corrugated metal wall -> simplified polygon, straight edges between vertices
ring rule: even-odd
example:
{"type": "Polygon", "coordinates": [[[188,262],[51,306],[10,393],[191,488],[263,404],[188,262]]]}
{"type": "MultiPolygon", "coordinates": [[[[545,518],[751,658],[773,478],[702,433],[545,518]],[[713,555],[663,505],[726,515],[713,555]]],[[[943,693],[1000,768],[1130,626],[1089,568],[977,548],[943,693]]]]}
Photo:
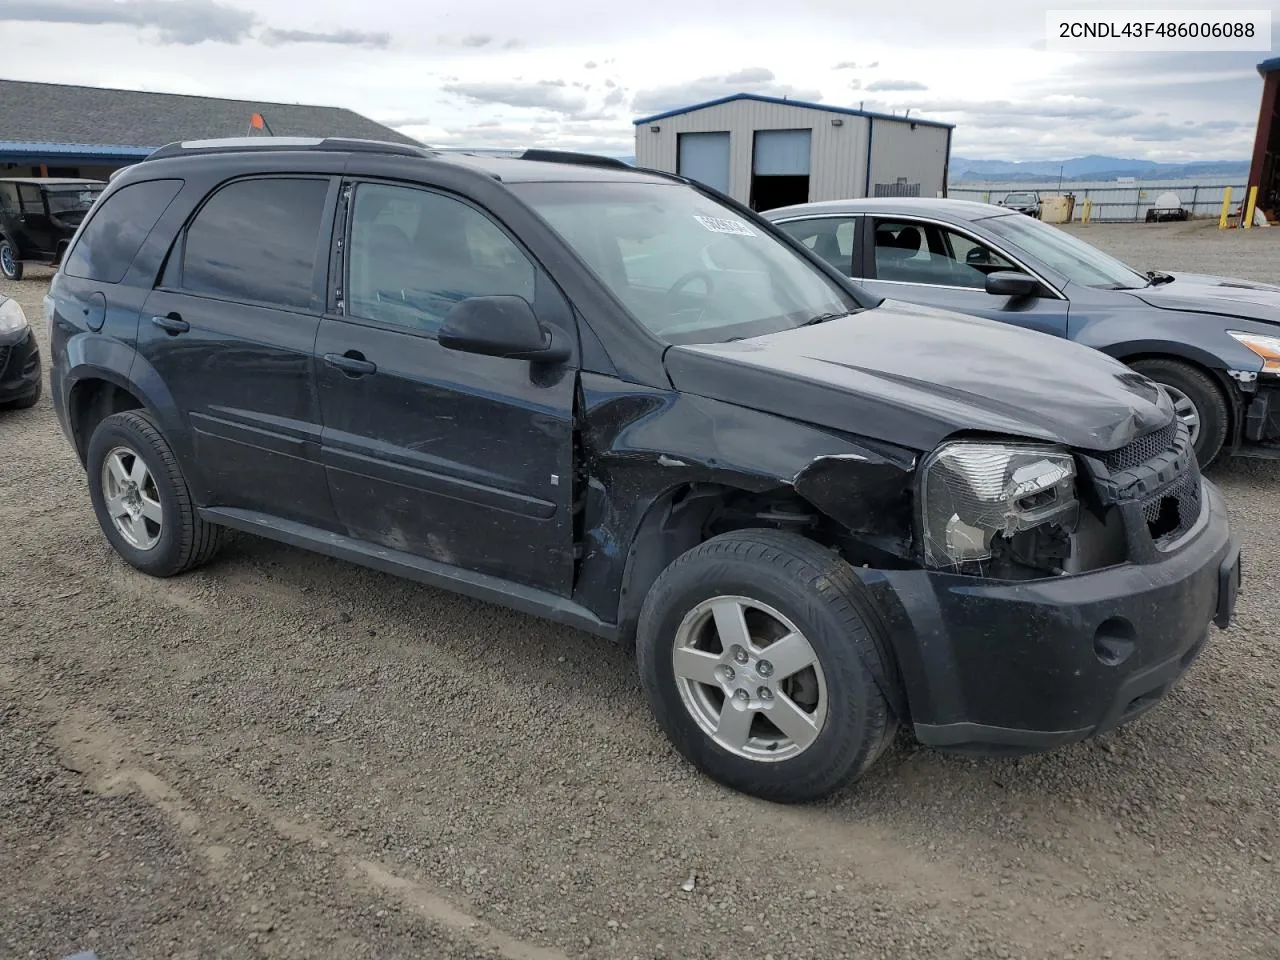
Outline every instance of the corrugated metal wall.
{"type": "Polygon", "coordinates": [[[892,185],[905,178],[905,186],[919,185],[919,194],[899,194],[925,197],[939,197],[945,191],[945,173],[948,154],[949,129],[918,124],[913,130],[909,122],[876,119],[872,122],[871,141],[871,176],[867,195],[876,196],[876,184],[892,185]]]}
{"type": "MultiPolygon", "coordinates": [[[[744,204],[749,201],[752,167],[753,133],[758,130],[790,130],[807,128],[812,130],[810,201],[863,197],[866,183],[867,117],[840,115],[816,109],[748,100],[738,100],[655,121],[658,132],[651,132],[649,123],[636,126],[636,164],[677,173],[677,135],[683,132],[729,131],[731,136],[730,195],[744,204]],[[833,117],[842,121],[838,126],[832,124],[833,117]]],[[[877,127],[895,125],[890,121],[876,120],[877,127]]],[[[935,177],[940,183],[942,167],[940,163],[935,177]]],[[[945,134],[945,129],[934,128],[938,133],[945,134]]]]}

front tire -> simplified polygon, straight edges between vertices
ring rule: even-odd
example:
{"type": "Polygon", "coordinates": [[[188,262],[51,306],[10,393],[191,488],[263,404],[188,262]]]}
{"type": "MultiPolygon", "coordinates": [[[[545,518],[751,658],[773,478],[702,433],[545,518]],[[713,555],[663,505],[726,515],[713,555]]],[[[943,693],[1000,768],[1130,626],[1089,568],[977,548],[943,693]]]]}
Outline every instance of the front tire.
{"type": "Polygon", "coordinates": [[[1217,385],[1206,373],[1185,362],[1171,359],[1158,358],[1136,361],[1129,366],[1164,387],[1172,400],[1178,417],[1189,427],[1198,463],[1207,468],[1219,455],[1227,437],[1229,422],[1229,412],[1225,397],[1217,385]]]}
{"type": "Polygon", "coordinates": [[[17,249],[8,238],[0,238],[0,274],[10,281],[18,281],[22,279],[24,270],[22,261],[18,257],[17,249]]]}
{"type": "Polygon", "coordinates": [[[769,800],[791,803],[817,799],[860,776],[883,752],[897,730],[897,721],[865,663],[876,656],[876,640],[887,641],[881,619],[850,566],[834,552],[794,534],[754,528],[717,536],[681,555],[657,578],[642,607],[637,636],[637,659],[642,684],[657,721],[679,752],[710,777],[733,788],[769,800]]]}
{"type": "Polygon", "coordinates": [[[87,465],[90,495],[98,521],[113,548],[134,567],[154,577],[170,577],[194,568],[210,560],[221,544],[224,529],[200,519],[174,453],[150,416],[137,410],[113,414],[97,425],[88,444],[87,465]]]}

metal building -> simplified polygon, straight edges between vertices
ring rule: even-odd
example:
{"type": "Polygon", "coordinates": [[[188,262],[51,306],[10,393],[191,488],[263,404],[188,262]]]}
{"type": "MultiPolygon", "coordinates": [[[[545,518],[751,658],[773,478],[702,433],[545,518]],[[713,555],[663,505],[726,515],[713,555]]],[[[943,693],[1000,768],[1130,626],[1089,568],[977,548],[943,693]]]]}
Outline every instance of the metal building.
{"type": "Polygon", "coordinates": [[[758,210],[804,202],[877,196],[945,196],[953,125],[922,119],[742,93],[635,120],[636,165],[685,175],[713,187],[758,210]]]}
{"type": "Polygon", "coordinates": [[[1257,208],[1264,211],[1269,220],[1275,220],[1280,214],[1280,56],[1265,61],[1257,66],[1264,82],[1258,125],[1249,178],[1249,186],[1258,188],[1257,208]]]}

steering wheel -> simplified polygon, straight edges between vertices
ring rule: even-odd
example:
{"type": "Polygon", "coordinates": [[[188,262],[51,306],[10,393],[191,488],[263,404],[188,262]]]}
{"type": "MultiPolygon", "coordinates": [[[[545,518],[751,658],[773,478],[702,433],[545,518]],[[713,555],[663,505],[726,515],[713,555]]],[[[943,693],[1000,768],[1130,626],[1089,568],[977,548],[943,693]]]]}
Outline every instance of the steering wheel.
{"type": "Polygon", "coordinates": [[[683,275],[674,282],[666,293],[666,297],[668,308],[673,314],[677,309],[676,298],[687,286],[694,282],[699,281],[704,285],[705,291],[703,295],[704,300],[710,297],[715,287],[714,278],[705,270],[692,270],[683,275]]]}

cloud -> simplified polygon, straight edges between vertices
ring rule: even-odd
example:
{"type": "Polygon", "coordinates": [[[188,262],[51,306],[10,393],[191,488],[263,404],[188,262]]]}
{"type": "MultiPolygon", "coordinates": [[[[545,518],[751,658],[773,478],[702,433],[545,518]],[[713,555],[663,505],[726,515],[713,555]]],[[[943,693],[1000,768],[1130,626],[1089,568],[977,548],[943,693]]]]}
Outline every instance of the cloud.
{"type": "Polygon", "coordinates": [[[927,113],[960,114],[964,123],[1006,125],[1039,120],[1049,122],[1064,120],[1123,120],[1139,116],[1141,112],[1135,108],[1118,106],[1097,98],[1058,94],[1027,101],[994,100],[984,101],[942,100],[918,100],[909,104],[916,110],[927,113]]]}
{"type": "Polygon", "coordinates": [[[863,85],[862,81],[858,79],[854,79],[849,82],[848,87],[854,90],[861,90],[863,85]]]}
{"type": "Polygon", "coordinates": [[[617,86],[616,82],[611,78],[607,78],[604,82],[604,86],[611,89],[617,86]]]}
{"type": "Polygon", "coordinates": [[[80,0],[0,0],[0,22],[13,21],[91,25],[118,24],[157,31],[159,42],[166,44],[193,45],[208,41],[235,44],[248,39],[257,23],[257,16],[252,12],[212,0],[80,0]]]}
{"type": "Polygon", "coordinates": [[[773,72],[763,67],[748,67],[726,75],[704,77],[685,83],[656,87],[638,91],[633,102],[633,109],[639,113],[648,114],[705,101],[717,99],[737,93],[748,93],[810,101],[822,101],[822,90],[797,87],[776,82],[773,72]]]}
{"type": "Polygon", "coordinates": [[[478,48],[486,46],[492,43],[494,38],[487,34],[470,34],[462,38],[460,42],[462,46],[472,48],[478,48]]]}
{"type": "Polygon", "coordinates": [[[500,104],[513,107],[543,109],[562,114],[577,114],[585,110],[588,102],[584,96],[566,88],[563,79],[528,83],[495,81],[461,82],[444,85],[443,90],[476,104],[500,104]]]}
{"type": "Polygon", "coordinates": [[[584,68],[589,70],[598,68],[598,64],[593,60],[589,60],[584,64],[584,68]]]}
{"type": "Polygon", "coordinates": [[[834,65],[833,70],[858,69],[858,63],[851,61],[843,61],[834,65]]]}
{"type": "Polygon", "coordinates": [[[625,92],[620,88],[615,88],[605,97],[603,102],[606,107],[612,107],[621,105],[625,100],[625,92]]]}
{"type": "Polygon", "coordinates": [[[274,47],[292,44],[323,44],[383,49],[390,45],[391,38],[388,32],[369,32],[353,29],[318,31],[269,27],[259,30],[260,20],[255,13],[214,0],[0,0],[0,22],[33,22],[93,26],[118,25],[154,31],[160,44],[190,46],[208,42],[235,45],[255,38],[265,45],[274,47]]]}
{"type": "Polygon", "coordinates": [[[901,80],[878,80],[867,85],[866,90],[872,92],[915,91],[923,91],[929,89],[926,85],[917,81],[901,80]]]}
{"type": "Polygon", "coordinates": [[[743,84],[768,83],[775,79],[774,73],[767,68],[759,67],[747,67],[724,77],[724,82],[730,84],[743,84]]]}
{"type": "Polygon", "coordinates": [[[330,32],[316,32],[300,30],[287,30],[268,27],[259,34],[259,40],[266,45],[273,46],[288,44],[326,44],[355,46],[376,49],[386,49],[392,40],[388,32],[371,33],[348,29],[330,32]]]}

